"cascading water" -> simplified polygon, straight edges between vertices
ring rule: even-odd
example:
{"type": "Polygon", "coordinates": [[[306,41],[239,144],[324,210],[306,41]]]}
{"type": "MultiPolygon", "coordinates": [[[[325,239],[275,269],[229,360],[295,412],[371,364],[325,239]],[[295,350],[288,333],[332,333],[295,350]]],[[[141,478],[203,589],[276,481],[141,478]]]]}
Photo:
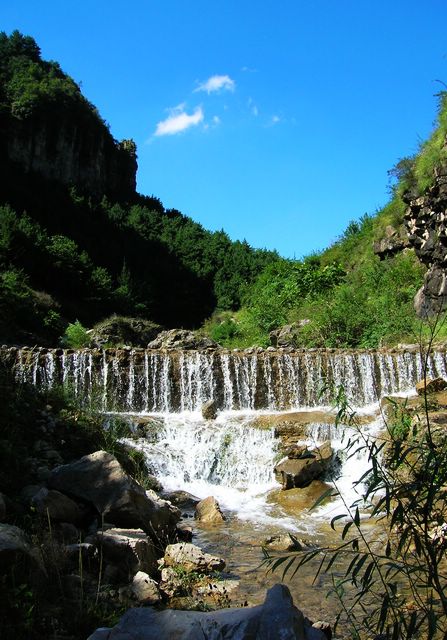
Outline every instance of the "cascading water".
{"type": "MultiPolygon", "coordinates": [[[[288,352],[271,352],[262,350],[256,353],[218,351],[214,352],[185,351],[173,352],[134,350],[10,350],[5,355],[12,361],[19,381],[47,387],[62,383],[71,387],[85,402],[101,397],[103,409],[108,411],[169,412],[199,411],[204,402],[214,398],[220,410],[285,410],[319,406],[329,403],[331,388],[343,385],[352,404],[361,407],[377,402],[384,395],[409,392],[422,376],[422,362],[418,350],[397,352],[316,350],[288,352]],[[324,384],[326,391],[320,395],[324,384]]],[[[428,376],[447,375],[446,353],[436,350],[428,357],[428,376]]]]}
{"type": "MultiPolygon", "coordinates": [[[[13,364],[18,380],[49,388],[58,383],[68,386],[85,402],[99,399],[103,411],[163,414],[163,424],[154,442],[145,441],[131,442],[145,452],[149,466],[167,490],[183,488],[200,497],[215,495],[225,507],[245,518],[264,521],[270,517],[265,495],[275,484],[273,473],[278,442],[270,428],[264,431],[249,427],[247,418],[235,417],[235,412],[300,410],[321,407],[329,403],[331,388],[342,384],[351,403],[358,407],[373,405],[384,395],[410,392],[422,374],[422,361],[418,350],[402,351],[348,351],[326,350],[291,351],[251,350],[247,352],[211,351],[161,351],[137,349],[83,350],[8,349],[1,354],[13,364]],[[200,416],[201,405],[213,398],[221,413],[216,421],[207,424],[200,416]]],[[[340,431],[326,425],[314,424],[307,436],[308,444],[318,444],[328,438],[342,457],[345,442],[340,431]]],[[[337,483],[353,500],[352,481],[361,476],[367,461],[355,456],[343,464],[343,474],[337,483]]],[[[447,375],[446,353],[435,350],[428,359],[428,376],[447,375]]],[[[372,433],[379,428],[377,422],[368,428],[372,433]]]]}

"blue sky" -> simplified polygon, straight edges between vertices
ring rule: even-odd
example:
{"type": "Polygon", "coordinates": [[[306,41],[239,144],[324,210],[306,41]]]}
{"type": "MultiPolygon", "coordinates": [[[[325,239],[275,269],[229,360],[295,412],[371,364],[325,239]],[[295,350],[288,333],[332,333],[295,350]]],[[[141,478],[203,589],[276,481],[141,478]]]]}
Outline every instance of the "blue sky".
{"type": "Polygon", "coordinates": [[[417,151],[418,143],[430,133],[436,114],[436,94],[442,87],[436,80],[447,82],[446,0],[275,0],[194,0],[130,0],[126,3],[115,0],[16,0],[0,4],[0,29],[9,33],[16,28],[37,40],[44,58],[58,60],[64,70],[80,83],[85,96],[96,105],[117,139],[134,138],[138,147],[138,190],[161,198],[166,207],[177,208],[211,230],[224,228],[233,239],[245,239],[254,247],[276,248],[283,256],[298,258],[329,245],[346,227],[349,221],[373,212],[387,201],[387,172],[399,158],[417,151]]]}

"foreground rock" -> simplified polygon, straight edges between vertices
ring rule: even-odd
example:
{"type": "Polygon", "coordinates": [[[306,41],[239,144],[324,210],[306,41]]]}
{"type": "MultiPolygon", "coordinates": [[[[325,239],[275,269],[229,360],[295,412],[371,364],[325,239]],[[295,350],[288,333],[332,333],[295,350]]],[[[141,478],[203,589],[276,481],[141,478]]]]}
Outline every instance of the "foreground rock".
{"type": "Polygon", "coordinates": [[[24,531],[17,526],[6,524],[0,524],[0,576],[4,575],[12,568],[16,580],[29,580],[30,572],[38,569],[38,563],[28,538],[24,531]]]}
{"type": "Polygon", "coordinates": [[[134,599],[143,604],[157,604],[161,599],[161,594],[156,581],[151,578],[147,573],[140,571],[134,576],[131,587],[131,593],[134,599]]]}
{"type": "Polygon", "coordinates": [[[216,499],[212,495],[200,501],[196,506],[195,513],[195,519],[203,523],[219,523],[224,522],[225,518],[221,511],[220,506],[216,499]]]}
{"type": "Polygon", "coordinates": [[[208,573],[214,571],[220,571],[224,569],[225,565],[225,561],[221,558],[203,552],[200,548],[193,544],[189,543],[178,543],[166,546],[163,562],[165,567],[175,567],[180,568],[187,572],[196,571],[202,573],[208,573]]]}
{"type": "Polygon", "coordinates": [[[92,504],[105,521],[111,522],[119,527],[140,528],[153,537],[166,537],[175,531],[175,526],[180,518],[179,513],[175,514],[171,507],[157,502],[149,497],[143,488],[136,481],[126,474],[117,460],[114,456],[104,451],[98,451],[72,463],[58,467],[54,470],[48,480],[49,487],[76,499],[77,498],[92,504]]]}
{"type": "Polygon", "coordinates": [[[192,331],[180,329],[173,329],[171,330],[163,331],[153,340],[146,346],[151,349],[184,349],[188,350],[205,349],[217,349],[221,346],[216,342],[207,337],[198,335],[192,331]]]}
{"type": "Polygon", "coordinates": [[[325,634],[314,627],[294,605],[288,587],[279,584],[269,589],[264,604],[250,608],[224,609],[212,612],[182,611],[174,610],[156,611],[151,608],[130,609],[113,629],[99,629],[90,636],[88,640],[240,640],[326,640],[325,634]]]}

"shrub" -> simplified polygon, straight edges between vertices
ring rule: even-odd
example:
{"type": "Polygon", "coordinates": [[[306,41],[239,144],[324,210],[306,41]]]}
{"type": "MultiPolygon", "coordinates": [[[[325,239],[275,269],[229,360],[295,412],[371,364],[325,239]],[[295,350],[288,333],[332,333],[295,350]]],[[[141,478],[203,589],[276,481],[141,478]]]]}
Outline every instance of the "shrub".
{"type": "Polygon", "coordinates": [[[76,319],[75,323],[70,323],[67,327],[64,335],[61,341],[64,347],[72,348],[76,349],[79,348],[88,347],[90,344],[90,337],[88,333],[86,328],[76,319]]]}

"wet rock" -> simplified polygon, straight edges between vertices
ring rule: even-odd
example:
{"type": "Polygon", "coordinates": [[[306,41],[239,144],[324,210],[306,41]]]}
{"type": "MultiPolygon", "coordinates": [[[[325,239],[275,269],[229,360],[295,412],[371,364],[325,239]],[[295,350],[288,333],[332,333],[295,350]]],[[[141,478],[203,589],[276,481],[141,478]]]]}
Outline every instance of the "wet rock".
{"type": "Polygon", "coordinates": [[[131,586],[131,593],[134,599],[143,604],[157,604],[161,599],[161,594],[157,582],[151,578],[148,574],[142,571],[138,571],[134,577],[131,586]]]}
{"type": "Polygon", "coordinates": [[[175,516],[170,506],[160,504],[148,496],[143,488],[132,478],[126,474],[115,457],[104,451],[98,451],[70,464],[61,466],[54,470],[48,480],[48,486],[71,497],[77,498],[92,504],[103,518],[121,527],[141,528],[153,537],[169,535],[174,532],[176,522],[180,519],[180,515],[175,516]]]}
{"type": "Polygon", "coordinates": [[[187,523],[179,523],[179,525],[177,525],[177,538],[179,541],[186,542],[191,542],[193,537],[193,531],[191,526],[186,524],[187,523]]]}
{"type": "Polygon", "coordinates": [[[442,391],[447,388],[447,381],[440,377],[432,379],[433,378],[427,378],[424,380],[419,381],[416,385],[416,390],[419,396],[423,396],[425,392],[429,394],[442,391]]]}
{"type": "Polygon", "coordinates": [[[102,550],[105,559],[119,569],[119,577],[125,581],[132,578],[139,571],[144,571],[150,575],[154,575],[158,569],[156,551],[152,540],[140,529],[125,529],[113,528],[105,531],[99,531],[96,536],[96,543],[102,550]]]}
{"type": "Polygon", "coordinates": [[[274,469],[277,479],[282,483],[283,489],[300,488],[308,486],[314,480],[321,478],[329,468],[333,460],[333,451],[329,442],[325,442],[319,447],[311,451],[307,451],[300,458],[286,459],[280,462],[274,469]]]}
{"type": "Polygon", "coordinates": [[[221,348],[219,344],[209,338],[197,334],[192,331],[180,329],[171,329],[173,330],[162,331],[156,338],[146,346],[150,349],[183,349],[187,350],[210,349],[216,349],[221,348]]]}
{"type": "Polygon", "coordinates": [[[203,552],[200,548],[193,544],[189,543],[177,543],[166,547],[165,553],[163,561],[165,567],[179,567],[188,572],[197,571],[201,573],[208,573],[212,571],[221,571],[225,566],[225,561],[221,558],[203,552]]]}
{"type": "Polygon", "coordinates": [[[218,523],[223,522],[225,518],[221,511],[220,506],[216,499],[212,495],[200,501],[196,506],[195,513],[195,519],[203,523],[218,523]]]}
{"type": "Polygon", "coordinates": [[[154,608],[135,608],[128,611],[113,629],[99,629],[90,636],[88,640],[129,640],[133,638],[141,640],[195,640],[199,638],[206,640],[252,640],[256,638],[260,640],[276,640],[280,637],[284,640],[326,640],[324,633],[320,629],[312,628],[301,612],[294,605],[288,588],[284,585],[276,585],[268,590],[264,604],[254,607],[218,610],[210,612],[182,611],[169,609],[157,612],[154,608]]]}
{"type": "Polygon", "coordinates": [[[301,551],[306,548],[306,544],[291,534],[290,533],[273,536],[265,540],[263,545],[267,550],[278,551],[301,551]]]}
{"type": "Polygon", "coordinates": [[[217,416],[217,404],[215,400],[209,400],[203,404],[201,409],[202,417],[206,420],[215,420],[217,416]]]}
{"type": "Polygon", "coordinates": [[[46,488],[41,488],[39,492],[32,497],[31,504],[39,514],[60,522],[65,522],[73,524],[79,524],[84,518],[86,511],[85,509],[81,509],[79,505],[70,498],[56,490],[50,490],[46,488]]]}

